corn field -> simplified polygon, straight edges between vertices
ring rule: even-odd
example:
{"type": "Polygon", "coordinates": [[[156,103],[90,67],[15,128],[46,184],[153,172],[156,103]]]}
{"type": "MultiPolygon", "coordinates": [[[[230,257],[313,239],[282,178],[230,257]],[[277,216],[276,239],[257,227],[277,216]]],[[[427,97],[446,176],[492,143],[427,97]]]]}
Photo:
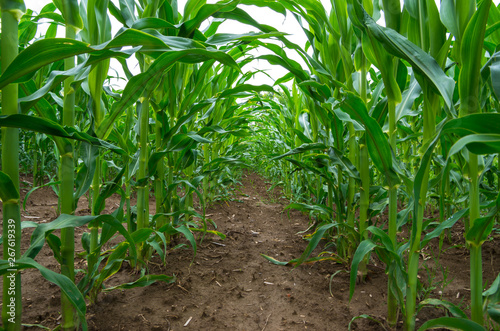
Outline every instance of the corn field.
{"type": "MultiPolygon", "coordinates": [[[[180,239],[191,246],[194,261],[200,242],[207,236],[226,238],[204,211],[209,205],[229,199],[243,167],[255,170],[281,188],[290,208],[298,210],[311,217],[303,254],[294,261],[294,268],[311,261],[335,260],[350,271],[350,299],[367,275],[369,262],[376,258],[384,267],[387,280],[387,327],[415,330],[418,310],[430,304],[446,311],[446,316],[425,321],[418,329],[500,330],[500,277],[484,280],[482,244],[498,238],[500,198],[499,164],[500,142],[500,8],[491,0],[228,0],[218,1],[188,0],[182,11],[175,0],[52,0],[36,13],[21,0],[0,0],[1,16],[1,153],[0,194],[3,216],[1,273],[3,277],[2,320],[4,330],[21,330],[22,311],[29,309],[21,306],[21,270],[34,269],[61,290],[61,330],[87,330],[87,308],[97,301],[107,281],[126,264],[135,269],[136,281],[115,287],[121,289],[149,286],[156,282],[175,283],[175,275],[148,274],[148,263],[155,257],[169,264],[167,251],[180,239]],[[432,242],[442,248],[461,227],[470,272],[470,306],[464,310],[442,299],[420,300],[422,251],[432,242]],[[58,195],[57,218],[47,223],[21,221],[21,213],[31,192],[49,186],[58,195]],[[247,6],[257,6],[293,18],[308,40],[299,45],[293,37],[250,16],[247,6]],[[263,62],[284,68],[287,73],[269,85],[252,83],[261,70],[249,69],[263,62]],[[86,270],[75,268],[75,228],[87,229],[81,240],[86,270]],[[36,262],[43,247],[49,247],[61,268],[58,273],[36,262]],[[247,34],[218,33],[223,22],[237,22],[247,27],[247,34]],[[31,191],[20,199],[20,170],[34,175],[31,191]],[[104,212],[108,198],[119,195],[121,204],[110,215],[104,212]],[[21,230],[33,227],[29,247],[21,250],[21,230]],[[74,215],[81,197],[88,199],[88,215],[74,215]],[[124,240],[105,249],[116,235],[124,240]],[[122,88],[110,83],[112,79],[120,79],[122,88]],[[429,210],[437,211],[437,217],[429,217],[429,210]],[[40,36],[41,21],[47,27],[40,36]],[[155,202],[155,210],[150,210],[150,199],[155,202]],[[114,34],[111,25],[120,25],[114,34]]],[[[263,254],[277,268],[286,263],[263,254]]]]}

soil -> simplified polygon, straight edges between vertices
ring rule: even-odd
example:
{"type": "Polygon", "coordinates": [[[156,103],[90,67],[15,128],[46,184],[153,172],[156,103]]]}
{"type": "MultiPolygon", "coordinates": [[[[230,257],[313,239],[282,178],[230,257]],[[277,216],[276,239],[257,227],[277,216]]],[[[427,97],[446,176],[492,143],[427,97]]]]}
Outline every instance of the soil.
{"type": "MultiPolygon", "coordinates": [[[[207,235],[199,245],[197,254],[193,261],[193,251],[189,245],[168,252],[165,266],[156,256],[148,266],[150,274],[176,275],[176,282],[172,284],[159,282],[147,287],[101,293],[96,303],[87,307],[89,330],[347,330],[350,322],[356,316],[367,314],[374,319],[358,318],[352,324],[352,330],[385,330],[387,279],[382,265],[374,258],[370,263],[369,274],[365,282],[357,284],[353,298],[349,303],[349,266],[327,261],[297,267],[274,265],[260,255],[265,254],[281,261],[288,261],[301,255],[308,243],[299,232],[308,228],[311,219],[297,211],[284,211],[287,203],[276,190],[267,191],[270,185],[261,177],[253,173],[245,173],[233,201],[221,202],[207,209],[207,216],[217,224],[217,230],[227,235],[225,241],[214,235],[207,235]]],[[[422,295],[451,301],[467,311],[469,296],[468,252],[464,247],[463,232],[457,228],[451,233],[454,246],[445,241],[443,253],[437,257],[438,242],[435,238],[422,253],[422,270],[419,276],[424,285],[422,295]]],[[[53,330],[60,322],[60,292],[58,287],[48,282],[36,270],[22,271],[23,323],[42,325],[53,330]]],[[[44,188],[34,192],[30,197],[22,219],[39,223],[52,221],[57,215],[57,198],[51,188],[44,188]]],[[[498,239],[485,243],[483,250],[484,283],[490,285],[500,271],[498,239]]],[[[125,262],[121,270],[104,284],[108,286],[131,282],[140,276],[125,262]]],[[[39,263],[59,273],[60,267],[46,244],[35,260],[39,263]]],[[[440,308],[422,308],[417,317],[417,326],[429,319],[446,315],[440,308]]],[[[76,252],[83,252],[80,238],[87,228],[78,228],[75,232],[76,252]]],[[[111,197],[104,212],[108,214],[119,206],[119,198],[111,197]]],[[[32,229],[23,229],[22,251],[29,247],[29,239],[32,229]]],[[[87,201],[82,197],[77,211],[78,215],[88,214],[87,201]]],[[[76,268],[85,269],[85,260],[76,258],[76,268]]],[[[40,330],[40,327],[25,327],[26,330],[40,330]]],[[[312,256],[321,253],[318,247],[312,256]]],[[[22,190],[23,196],[28,191],[28,187],[22,190]]],[[[120,238],[114,238],[114,243],[120,242],[120,238]]],[[[153,200],[150,209],[155,210],[153,200]]]]}

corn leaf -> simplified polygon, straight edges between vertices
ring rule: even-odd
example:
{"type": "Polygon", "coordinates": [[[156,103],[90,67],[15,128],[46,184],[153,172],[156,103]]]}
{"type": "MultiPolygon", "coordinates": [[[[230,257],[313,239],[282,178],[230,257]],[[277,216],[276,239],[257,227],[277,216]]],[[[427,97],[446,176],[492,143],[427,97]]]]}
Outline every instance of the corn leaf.
{"type": "Polygon", "coordinates": [[[453,330],[474,331],[485,331],[486,329],[482,326],[468,319],[464,318],[443,317],[431,320],[424,323],[417,331],[422,331],[430,329],[441,328],[448,328],[453,330]]]}
{"type": "Polygon", "coordinates": [[[369,116],[364,102],[358,97],[352,93],[346,92],[344,100],[340,104],[341,109],[350,115],[354,119],[365,126],[365,130],[367,137],[367,144],[369,153],[375,165],[386,177],[390,186],[397,185],[400,181],[400,180],[392,164],[392,152],[388,141],[376,120],[369,116]]]}
{"type": "MultiPolygon", "coordinates": [[[[381,47],[391,54],[405,60],[410,63],[415,71],[423,75],[434,88],[441,94],[448,108],[452,108],[453,102],[454,80],[445,74],[437,62],[428,54],[404,37],[392,29],[379,26],[364,10],[358,2],[358,0],[349,0],[349,15],[352,21],[360,28],[368,32],[370,37],[378,41],[381,47]]],[[[385,64],[379,63],[379,67],[385,64]]]]}

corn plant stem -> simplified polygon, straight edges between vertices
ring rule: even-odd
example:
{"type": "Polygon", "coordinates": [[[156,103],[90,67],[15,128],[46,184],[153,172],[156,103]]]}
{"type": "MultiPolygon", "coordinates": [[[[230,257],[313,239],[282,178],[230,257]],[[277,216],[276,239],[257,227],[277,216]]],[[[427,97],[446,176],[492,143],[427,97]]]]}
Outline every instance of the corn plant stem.
{"type": "MultiPolygon", "coordinates": [[[[193,194],[192,192],[188,193],[186,191],[187,196],[185,201],[185,205],[184,207],[186,210],[193,209],[193,194]]],[[[192,178],[193,177],[194,167],[195,166],[191,165],[185,169],[186,176],[188,179],[188,180],[192,178]]],[[[185,216],[185,221],[189,222],[191,219],[191,215],[187,214],[185,216]]],[[[189,191],[189,188],[186,188],[187,191],[189,191]]]]}
{"type": "MultiPolygon", "coordinates": [[[[355,192],[356,186],[355,179],[349,176],[348,186],[347,209],[347,225],[354,227],[355,212],[354,199],[355,192]]],[[[348,123],[349,143],[349,152],[348,157],[352,164],[356,164],[356,161],[358,157],[356,139],[354,127],[353,123],[348,123]]]]}
{"type": "MultiPolygon", "coordinates": [[[[95,68],[90,73],[88,78],[91,94],[93,106],[94,126],[95,128],[99,128],[104,117],[104,111],[102,108],[101,97],[103,88],[102,85],[107,74],[109,66],[109,62],[104,61],[97,64],[95,68]]],[[[96,210],[98,198],[99,198],[101,182],[101,177],[106,175],[102,168],[102,161],[100,153],[99,151],[96,160],[96,165],[92,185],[92,215],[97,216],[101,211],[96,210]]],[[[98,247],[99,228],[100,224],[92,224],[90,227],[90,253],[88,260],[88,271],[92,272],[101,252],[94,252],[98,247]]]]}
{"type": "MultiPolygon", "coordinates": [[[[208,203],[207,198],[208,200],[209,181],[208,183],[209,178],[208,175],[204,177],[202,182],[203,188],[203,196],[205,203],[208,203]]],[[[204,144],[202,147],[203,152],[204,162],[205,165],[209,163],[210,161],[210,155],[209,151],[208,144],[204,144]]]]}
{"type": "MultiPolygon", "coordinates": [[[[124,161],[126,165],[125,178],[125,196],[126,212],[127,228],[129,232],[134,232],[134,226],[131,217],[131,195],[130,172],[130,160],[129,156],[124,156],[124,161]]],[[[122,136],[125,142],[129,139],[129,135],[130,129],[133,119],[133,113],[132,109],[128,109],[126,113],[126,119],[124,131],[122,136]]]]}
{"type": "MultiPolygon", "coordinates": [[[[483,325],[483,321],[482,280],[482,265],[481,246],[470,245],[470,270],[471,292],[471,319],[478,324],[483,325]]],[[[475,222],[480,216],[479,194],[478,167],[478,155],[469,152],[469,164],[470,182],[469,201],[470,208],[469,217],[469,229],[473,227],[475,222]]]]}
{"type": "MultiPolygon", "coordinates": [[[[92,207],[91,212],[93,216],[97,216],[98,212],[96,209],[96,203],[98,199],[100,191],[101,175],[101,157],[99,152],[96,158],[96,166],[93,179],[92,186],[92,207]]],[[[90,241],[89,248],[90,252],[87,263],[88,265],[88,272],[91,273],[94,269],[95,264],[96,264],[99,256],[93,253],[96,249],[98,245],[99,227],[95,224],[90,226],[90,241]]]]}
{"type": "MultiPolygon", "coordinates": [[[[164,158],[161,158],[158,164],[157,168],[157,172],[155,176],[155,185],[156,213],[164,213],[164,206],[163,202],[164,198],[164,190],[163,183],[165,175],[165,171],[164,158]]],[[[162,142],[162,126],[160,121],[157,117],[155,124],[155,131],[156,141],[158,145],[162,142]]],[[[162,227],[166,223],[165,216],[160,216],[157,220],[157,228],[162,227]]]]}
{"type": "Polygon", "coordinates": [[[337,220],[336,220],[338,224],[340,224],[344,223],[344,211],[343,204],[344,206],[344,201],[341,196],[342,192],[341,187],[341,182],[343,175],[342,167],[338,166],[337,167],[339,184],[337,186],[337,190],[335,193],[336,200],[337,220]]]}
{"type": "Polygon", "coordinates": [[[38,170],[39,165],[38,158],[38,151],[39,149],[36,142],[37,135],[35,132],[32,139],[32,144],[34,148],[33,163],[33,184],[34,186],[38,186],[38,177],[40,176],[38,170]]]}
{"type": "MultiPolygon", "coordinates": [[[[369,164],[369,155],[366,143],[366,136],[364,136],[360,139],[359,150],[359,170],[361,179],[360,194],[359,223],[360,242],[367,238],[368,233],[365,233],[367,226],[369,203],[370,177],[369,164]]],[[[363,53],[361,56],[361,70],[360,85],[359,89],[362,100],[366,105],[367,99],[367,82],[366,59],[363,53]]],[[[362,261],[360,264],[360,268],[363,275],[367,274],[366,265],[366,261],[362,261]]]]}
{"type": "MultiPolygon", "coordinates": [[[[3,327],[8,331],[21,330],[21,315],[22,311],[21,292],[21,274],[15,271],[8,271],[3,277],[3,296],[2,315],[3,327]],[[13,316],[8,314],[12,309],[8,306],[13,302],[13,316]]],[[[20,201],[18,199],[9,201],[3,201],[3,233],[5,238],[8,238],[7,234],[14,232],[14,241],[8,242],[4,239],[3,250],[3,259],[7,261],[11,254],[13,249],[16,260],[20,258],[21,227],[20,222],[20,201]]],[[[2,171],[9,176],[13,182],[16,189],[19,193],[19,130],[16,128],[2,128],[2,171]]],[[[1,20],[2,36],[1,41],[2,63],[2,73],[18,54],[18,21],[14,14],[6,10],[2,10],[1,15],[1,20]]],[[[18,84],[11,84],[2,89],[2,115],[18,114],[18,84]]]]}
{"type": "MultiPolygon", "coordinates": [[[[66,150],[61,151],[61,184],[59,197],[61,208],[61,213],[66,214],[74,214],[75,207],[74,200],[74,143],[69,140],[65,146],[66,150]]],[[[75,245],[74,244],[74,227],[61,229],[61,273],[74,282],[75,277],[74,264],[75,245]]],[[[62,122],[64,126],[73,127],[75,123],[75,116],[74,112],[75,100],[75,92],[71,85],[73,78],[69,77],[64,84],[64,98],[62,122]]],[[[75,330],[75,315],[73,307],[66,295],[62,294],[61,299],[62,323],[61,330],[75,330]]],[[[66,27],[66,38],[70,39],[74,39],[76,35],[74,28],[68,24],[66,27]]],[[[69,70],[75,66],[74,58],[68,58],[64,60],[65,66],[65,70],[69,70]]]]}
{"type": "MultiPolygon", "coordinates": [[[[146,177],[148,141],[149,112],[149,100],[145,97],[144,100],[140,103],[139,124],[140,145],[139,166],[137,177],[140,180],[146,177]]],[[[142,229],[148,227],[148,215],[146,215],[147,209],[146,205],[148,202],[148,185],[146,181],[138,188],[137,199],[137,229],[142,229]]]]}
{"type": "MultiPolygon", "coordinates": [[[[389,188],[389,217],[388,234],[395,248],[397,243],[397,188],[391,184],[389,188]]],[[[396,101],[389,99],[388,103],[389,123],[389,143],[394,153],[396,154],[396,101]]],[[[387,301],[388,309],[388,322],[390,326],[395,326],[397,322],[397,301],[395,296],[392,292],[391,278],[389,276],[388,283],[388,297],[387,301]]]]}
{"type": "MultiPolygon", "coordinates": [[[[408,286],[406,304],[406,315],[405,326],[406,330],[414,330],[415,326],[416,301],[417,291],[417,279],[419,263],[420,240],[423,224],[423,220],[427,199],[426,200],[429,178],[430,164],[428,164],[425,170],[420,191],[420,200],[415,202],[419,205],[417,215],[415,215],[413,228],[416,232],[411,235],[410,251],[408,261],[408,286]]],[[[435,114],[439,106],[439,101],[434,93],[430,90],[429,86],[425,85],[423,87],[424,92],[423,121],[424,126],[423,131],[423,146],[431,140],[435,132],[435,114]]]]}

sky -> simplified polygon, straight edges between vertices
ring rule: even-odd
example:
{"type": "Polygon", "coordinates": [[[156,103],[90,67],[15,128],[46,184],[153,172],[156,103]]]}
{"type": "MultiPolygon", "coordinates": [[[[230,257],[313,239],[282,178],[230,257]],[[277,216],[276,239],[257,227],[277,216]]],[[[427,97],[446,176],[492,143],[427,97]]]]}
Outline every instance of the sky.
{"type": "MultiPolygon", "coordinates": [[[[241,6],[244,10],[260,23],[272,26],[280,31],[290,34],[286,37],[303,48],[305,46],[307,39],[304,33],[294,17],[290,14],[285,17],[269,9],[252,6],[241,6]]],[[[272,85],[275,80],[287,74],[287,70],[279,66],[270,65],[266,60],[257,60],[244,67],[244,71],[252,71],[257,68],[265,71],[273,78],[271,79],[262,73],[258,73],[249,83],[258,85],[261,84],[267,84],[272,85]]],[[[256,28],[233,21],[229,20],[219,26],[218,33],[233,33],[235,34],[256,31],[256,28]]],[[[25,0],[26,7],[33,10],[34,12],[38,12],[47,4],[51,2],[50,0],[25,0]]],[[[130,70],[135,74],[139,73],[139,69],[135,57],[131,57],[127,62],[130,70]]],[[[293,51],[285,49],[289,57],[306,66],[300,57],[293,51]]],[[[111,64],[111,69],[116,69],[121,77],[125,76],[119,64],[116,60],[112,59],[111,64]]],[[[112,34],[114,35],[119,29],[122,26],[110,15],[112,22],[112,34]]],[[[116,88],[123,88],[126,82],[113,79],[110,83],[116,88]]],[[[178,0],[178,6],[179,12],[183,13],[187,0],[178,0]]],[[[322,3],[326,10],[330,11],[331,7],[330,0],[321,0],[322,3]]],[[[257,56],[269,53],[271,51],[255,50],[252,54],[257,56]]],[[[64,32],[62,28],[58,33],[58,37],[64,37],[64,32]]],[[[45,23],[45,28],[41,25],[38,31],[43,31],[47,28],[45,23]]],[[[377,22],[382,25],[384,22],[383,17],[377,22]]],[[[208,0],[207,3],[213,3],[218,2],[215,0],[208,0]]],[[[118,0],[110,0],[113,2],[118,6],[118,0]]],[[[440,0],[435,0],[439,8],[440,0]]],[[[494,0],[494,4],[498,4],[500,0],[494,0]]],[[[400,0],[402,4],[405,0],[400,0]]]]}

